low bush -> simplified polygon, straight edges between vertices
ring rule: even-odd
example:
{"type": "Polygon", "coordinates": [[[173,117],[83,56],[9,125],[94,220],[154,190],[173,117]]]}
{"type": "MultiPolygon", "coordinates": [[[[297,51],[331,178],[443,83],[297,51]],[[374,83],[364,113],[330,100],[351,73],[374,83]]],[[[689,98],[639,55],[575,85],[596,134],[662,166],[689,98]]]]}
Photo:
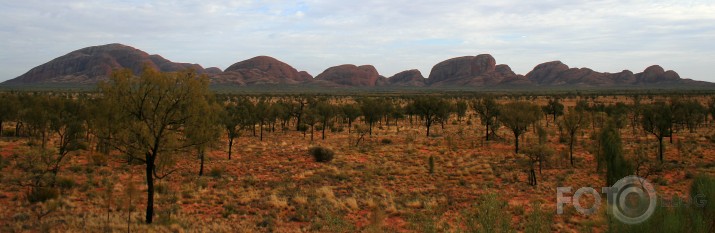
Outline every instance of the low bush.
{"type": "Polygon", "coordinates": [[[57,198],[59,195],[59,193],[57,189],[51,188],[40,187],[36,187],[32,189],[27,193],[27,200],[31,203],[45,202],[46,201],[57,198]]]}
{"type": "Polygon", "coordinates": [[[334,153],[331,149],[320,146],[316,146],[309,149],[309,152],[313,157],[316,162],[326,163],[331,161],[334,157],[334,153]]]}
{"type": "Polygon", "coordinates": [[[56,183],[57,187],[58,187],[63,190],[67,190],[71,189],[76,186],[76,182],[72,179],[68,177],[58,177],[56,183]]]}

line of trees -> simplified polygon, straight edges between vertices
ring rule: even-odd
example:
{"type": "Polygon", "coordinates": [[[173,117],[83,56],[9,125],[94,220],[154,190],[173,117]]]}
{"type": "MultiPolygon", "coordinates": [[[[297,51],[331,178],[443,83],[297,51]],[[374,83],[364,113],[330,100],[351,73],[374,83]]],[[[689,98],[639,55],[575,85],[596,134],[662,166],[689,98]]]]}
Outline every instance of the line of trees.
{"type": "Polygon", "coordinates": [[[566,136],[571,166],[574,166],[574,147],[580,131],[590,126],[594,130],[601,129],[597,158],[604,157],[609,167],[619,167],[622,161],[615,154],[622,153],[615,141],[620,141],[620,129],[629,121],[634,133],[651,134],[659,143],[658,160],[664,162],[664,138],[674,138],[675,133],[686,129],[692,132],[706,123],[709,115],[715,118],[715,99],[704,105],[693,99],[672,98],[668,101],[655,102],[646,104],[639,100],[630,105],[619,103],[606,105],[582,100],[566,110],[556,97],[543,106],[521,100],[499,103],[493,95],[470,99],[430,96],[404,97],[361,97],[349,101],[321,96],[300,95],[294,96],[215,96],[208,88],[208,78],[191,71],[164,73],[147,68],[138,77],[128,70],[115,71],[109,80],[99,85],[99,94],[0,93],[0,135],[29,138],[37,148],[33,155],[24,157],[18,166],[30,175],[31,179],[17,180],[18,184],[36,190],[53,188],[58,174],[72,151],[93,150],[108,155],[113,151],[119,151],[128,162],[142,164],[145,168],[147,199],[146,222],[153,222],[154,182],[176,172],[175,163],[182,156],[194,156],[200,165],[198,175],[203,175],[206,150],[226,137],[228,160],[232,159],[235,138],[250,135],[262,141],[266,133],[287,132],[293,125],[297,131],[309,132],[312,142],[317,128],[322,140],[327,140],[329,132],[337,132],[346,127],[350,134],[355,122],[360,121],[367,127],[366,133],[372,135],[375,125],[398,128],[399,121],[411,124],[415,121],[426,129],[426,136],[430,137],[435,124],[445,127],[446,122],[456,116],[455,124],[460,124],[470,110],[485,129],[483,138],[488,141],[498,137],[499,128],[506,128],[514,136],[514,153],[519,154],[523,135],[533,128],[539,135],[539,143],[531,146],[521,153],[530,158],[529,183],[536,186],[536,163],[541,168],[545,158],[554,152],[546,145],[547,135],[540,124],[545,119],[548,128],[549,117],[566,136]],[[15,123],[14,133],[3,131],[7,122],[15,123]]]}

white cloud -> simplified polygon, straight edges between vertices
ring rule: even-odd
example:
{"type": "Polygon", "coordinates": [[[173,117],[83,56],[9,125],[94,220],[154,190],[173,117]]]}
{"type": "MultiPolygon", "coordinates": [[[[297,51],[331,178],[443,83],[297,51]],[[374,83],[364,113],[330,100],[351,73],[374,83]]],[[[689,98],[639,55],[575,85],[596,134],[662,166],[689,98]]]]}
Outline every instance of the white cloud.
{"type": "Polygon", "coordinates": [[[715,81],[708,70],[715,60],[715,47],[711,41],[715,36],[715,3],[708,1],[650,1],[640,0],[620,1],[612,0],[590,1],[549,0],[539,1],[419,1],[397,0],[329,1],[317,0],[295,1],[231,1],[227,0],[153,1],[134,0],[116,1],[101,0],[93,1],[29,1],[0,2],[0,80],[13,78],[35,66],[76,49],[88,46],[119,42],[181,62],[194,62],[207,66],[227,67],[235,62],[259,55],[271,55],[315,76],[330,66],[348,63],[357,64],[374,64],[383,75],[389,76],[403,70],[419,68],[426,77],[434,64],[452,57],[490,53],[501,63],[509,64],[517,73],[525,73],[539,63],[558,59],[571,66],[592,68],[599,71],[612,72],[628,69],[638,72],[651,64],[659,64],[679,72],[683,77],[715,81]]]}

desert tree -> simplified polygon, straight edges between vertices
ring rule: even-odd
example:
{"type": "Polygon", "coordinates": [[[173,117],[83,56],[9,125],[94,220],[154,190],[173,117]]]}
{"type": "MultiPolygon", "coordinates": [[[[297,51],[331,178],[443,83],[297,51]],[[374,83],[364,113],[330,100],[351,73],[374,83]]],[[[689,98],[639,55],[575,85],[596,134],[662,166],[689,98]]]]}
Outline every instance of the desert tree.
{"type": "Polygon", "coordinates": [[[4,136],[3,135],[4,123],[11,120],[15,118],[15,114],[17,113],[19,106],[16,95],[8,94],[2,93],[4,94],[0,94],[0,137],[4,136]]]}
{"type": "Polygon", "coordinates": [[[664,161],[663,154],[664,154],[663,137],[672,137],[673,114],[670,106],[663,102],[657,102],[652,104],[643,106],[641,117],[641,125],[643,130],[655,136],[659,143],[658,152],[658,158],[661,163],[664,161]]]}
{"type": "Polygon", "coordinates": [[[537,186],[537,178],[535,170],[536,164],[538,163],[539,174],[543,173],[542,172],[543,164],[547,157],[551,156],[556,152],[552,149],[546,145],[547,139],[547,134],[546,130],[539,126],[535,128],[537,128],[538,139],[538,144],[533,146],[528,147],[524,149],[524,154],[528,159],[529,168],[528,172],[529,184],[533,186],[537,186]]]}
{"type": "Polygon", "coordinates": [[[693,133],[699,125],[703,123],[707,117],[707,109],[695,99],[688,99],[684,100],[674,99],[671,101],[673,112],[673,121],[678,124],[684,126],[688,128],[689,132],[693,133]]]}
{"type": "Polygon", "coordinates": [[[191,145],[192,144],[197,153],[198,158],[200,162],[199,172],[198,175],[203,177],[204,171],[205,157],[206,149],[218,141],[220,137],[222,129],[222,120],[223,110],[222,106],[216,103],[210,96],[206,98],[209,100],[207,106],[201,106],[203,112],[202,116],[194,120],[188,122],[185,126],[185,136],[191,145]]]}
{"type": "MultiPolygon", "coordinates": [[[[547,116],[550,115],[553,117],[554,124],[556,121],[557,117],[563,115],[564,113],[564,105],[559,102],[559,99],[555,98],[551,98],[546,105],[542,107],[542,110],[547,116]]],[[[546,120],[546,125],[548,128],[548,117],[544,120],[546,120]]]]}
{"type": "Polygon", "coordinates": [[[361,114],[360,107],[356,104],[344,104],[340,106],[340,109],[343,117],[347,120],[348,126],[348,133],[350,133],[351,132],[352,124],[362,113],[361,114]]]}
{"type": "Polygon", "coordinates": [[[437,97],[431,96],[425,97],[416,97],[411,104],[412,104],[415,112],[418,115],[423,119],[425,127],[427,128],[426,136],[430,136],[430,129],[433,123],[438,121],[443,120],[449,116],[449,106],[446,101],[437,97]]]}
{"type": "Polygon", "coordinates": [[[457,100],[454,105],[454,109],[457,116],[457,119],[460,123],[462,120],[466,115],[467,109],[468,109],[468,105],[466,101],[462,100],[457,100]]]}
{"type": "Polygon", "coordinates": [[[485,134],[485,140],[490,140],[490,135],[496,131],[495,127],[498,122],[497,118],[499,114],[499,106],[496,102],[492,97],[487,97],[471,101],[471,107],[475,113],[479,116],[481,124],[486,127],[485,134]]]}
{"type": "Polygon", "coordinates": [[[29,134],[31,135],[33,140],[39,139],[42,151],[47,149],[47,142],[50,131],[51,107],[50,109],[51,104],[48,96],[27,95],[23,103],[24,109],[21,113],[20,117],[24,123],[26,122],[29,134]]]}
{"type": "Polygon", "coordinates": [[[265,98],[261,98],[256,102],[252,111],[252,117],[254,120],[254,124],[258,122],[260,132],[260,136],[259,137],[261,142],[263,140],[263,136],[264,126],[266,123],[270,114],[270,105],[269,101],[265,98]]]}
{"type": "Polygon", "coordinates": [[[84,107],[80,101],[63,98],[59,97],[55,97],[50,100],[49,108],[50,112],[49,128],[51,132],[56,135],[58,140],[56,141],[57,155],[51,158],[52,162],[51,171],[53,175],[53,183],[59,171],[60,167],[69,152],[86,148],[84,133],[86,129],[85,119],[87,116],[83,110],[84,107]]]}
{"type": "Polygon", "coordinates": [[[243,128],[241,118],[243,114],[242,109],[238,107],[235,103],[228,103],[224,106],[224,110],[221,113],[221,122],[226,132],[228,143],[228,159],[231,160],[232,154],[232,149],[234,142],[235,138],[239,137],[240,133],[243,128]]]}
{"type": "Polygon", "coordinates": [[[633,174],[633,169],[629,162],[624,159],[622,141],[617,128],[613,125],[613,121],[609,121],[601,131],[598,136],[600,143],[599,143],[602,156],[606,163],[606,186],[610,187],[616,182],[626,176],[633,174]]]}
{"type": "Polygon", "coordinates": [[[322,100],[317,102],[315,108],[315,112],[319,117],[319,119],[322,125],[322,140],[325,140],[326,129],[336,113],[336,109],[335,106],[328,102],[328,100],[322,100]]]}
{"type": "Polygon", "coordinates": [[[519,137],[526,132],[528,127],[538,121],[541,116],[541,110],[538,105],[522,101],[515,102],[512,102],[502,105],[499,111],[500,115],[499,119],[503,125],[509,128],[513,133],[515,140],[515,153],[519,153],[519,137]]]}
{"type": "Polygon", "coordinates": [[[114,73],[107,82],[100,83],[99,88],[107,104],[116,105],[118,120],[114,123],[121,126],[111,141],[114,148],[134,159],[142,162],[145,166],[146,183],[147,187],[146,223],[153,223],[154,209],[155,179],[162,179],[174,172],[173,163],[176,159],[175,155],[196,146],[198,141],[187,139],[186,132],[194,131],[193,127],[205,127],[200,119],[211,109],[210,105],[211,94],[208,88],[208,77],[200,76],[194,71],[189,71],[170,73],[164,73],[145,67],[140,76],[134,76],[130,70],[121,70],[114,73]]]}
{"type": "Polygon", "coordinates": [[[382,116],[381,101],[375,98],[365,98],[359,100],[360,108],[361,113],[362,111],[364,122],[368,125],[369,131],[369,135],[372,135],[372,129],[374,124],[381,119],[382,116]]]}
{"type": "Polygon", "coordinates": [[[310,103],[314,101],[312,96],[310,96],[300,95],[293,98],[294,101],[288,102],[286,102],[286,106],[289,107],[290,111],[289,111],[294,118],[296,118],[296,131],[301,131],[300,128],[302,127],[303,113],[310,103]]]}
{"type": "Polygon", "coordinates": [[[581,111],[574,109],[570,109],[563,117],[559,123],[561,128],[565,129],[568,135],[569,151],[570,162],[572,167],[574,166],[573,152],[573,148],[577,138],[577,132],[582,129],[588,125],[588,119],[585,113],[581,111]]]}
{"type": "Polygon", "coordinates": [[[310,141],[312,142],[314,139],[314,130],[315,126],[320,120],[320,116],[317,112],[317,109],[313,108],[307,108],[303,110],[302,119],[303,125],[304,125],[310,128],[310,141]]]}

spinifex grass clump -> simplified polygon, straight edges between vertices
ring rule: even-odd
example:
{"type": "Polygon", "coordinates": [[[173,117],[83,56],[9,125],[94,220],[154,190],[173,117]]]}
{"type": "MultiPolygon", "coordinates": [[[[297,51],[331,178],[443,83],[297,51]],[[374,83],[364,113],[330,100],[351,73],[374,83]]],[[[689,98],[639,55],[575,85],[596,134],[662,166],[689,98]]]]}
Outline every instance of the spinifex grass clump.
{"type": "Polygon", "coordinates": [[[309,149],[309,152],[313,157],[316,162],[326,163],[331,161],[334,157],[334,153],[331,149],[320,146],[314,146],[309,149]]]}

